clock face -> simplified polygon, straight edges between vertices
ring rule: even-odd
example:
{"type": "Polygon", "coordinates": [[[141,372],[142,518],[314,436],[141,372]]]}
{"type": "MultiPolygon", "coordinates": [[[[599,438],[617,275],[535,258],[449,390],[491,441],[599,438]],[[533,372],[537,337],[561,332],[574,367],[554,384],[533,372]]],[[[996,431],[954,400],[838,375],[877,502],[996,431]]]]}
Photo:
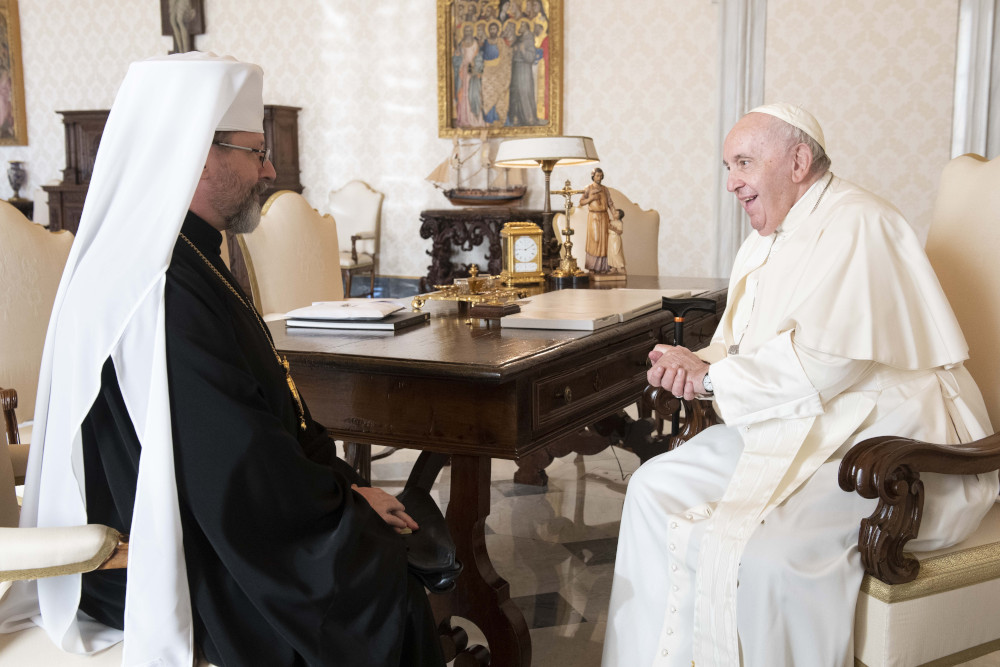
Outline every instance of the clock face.
{"type": "Polygon", "coordinates": [[[531,262],[538,255],[538,248],[535,240],[531,237],[521,236],[516,239],[514,243],[514,259],[519,263],[531,262]]]}

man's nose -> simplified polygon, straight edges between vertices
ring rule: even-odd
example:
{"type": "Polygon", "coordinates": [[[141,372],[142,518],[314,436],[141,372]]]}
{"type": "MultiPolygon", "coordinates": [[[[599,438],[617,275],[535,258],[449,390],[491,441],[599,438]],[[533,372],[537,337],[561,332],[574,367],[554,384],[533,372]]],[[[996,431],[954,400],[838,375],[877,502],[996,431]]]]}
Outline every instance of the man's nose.
{"type": "Polygon", "coordinates": [[[730,171],[727,177],[727,191],[731,192],[735,192],[738,188],[742,187],[743,183],[741,179],[740,179],[730,171]]]}
{"type": "Polygon", "coordinates": [[[272,181],[276,180],[276,171],[274,166],[270,159],[264,161],[264,163],[260,171],[261,177],[260,175],[261,180],[272,181]]]}

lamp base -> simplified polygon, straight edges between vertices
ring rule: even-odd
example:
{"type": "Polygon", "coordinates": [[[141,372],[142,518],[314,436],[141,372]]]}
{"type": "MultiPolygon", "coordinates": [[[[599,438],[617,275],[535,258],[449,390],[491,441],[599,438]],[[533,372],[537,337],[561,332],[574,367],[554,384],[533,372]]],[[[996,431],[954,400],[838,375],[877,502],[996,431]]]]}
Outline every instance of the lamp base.
{"type": "Polygon", "coordinates": [[[558,289],[588,287],[590,282],[589,274],[585,272],[575,273],[562,273],[558,269],[547,276],[547,281],[554,287],[558,289]]]}

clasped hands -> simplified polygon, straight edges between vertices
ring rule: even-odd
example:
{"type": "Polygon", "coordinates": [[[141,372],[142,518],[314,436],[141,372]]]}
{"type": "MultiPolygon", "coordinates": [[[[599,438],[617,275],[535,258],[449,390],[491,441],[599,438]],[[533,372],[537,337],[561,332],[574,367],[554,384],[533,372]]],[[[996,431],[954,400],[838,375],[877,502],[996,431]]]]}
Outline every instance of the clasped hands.
{"type": "Polygon", "coordinates": [[[351,488],[362,496],[384,521],[398,533],[412,532],[419,528],[418,524],[406,513],[404,505],[394,496],[381,489],[372,487],[361,487],[353,483],[351,488]]]}
{"type": "Polygon", "coordinates": [[[647,370],[647,380],[650,385],[663,388],[671,392],[675,397],[693,400],[697,395],[706,393],[702,381],[709,369],[709,365],[685,347],[658,344],[647,354],[653,365],[647,370]]]}

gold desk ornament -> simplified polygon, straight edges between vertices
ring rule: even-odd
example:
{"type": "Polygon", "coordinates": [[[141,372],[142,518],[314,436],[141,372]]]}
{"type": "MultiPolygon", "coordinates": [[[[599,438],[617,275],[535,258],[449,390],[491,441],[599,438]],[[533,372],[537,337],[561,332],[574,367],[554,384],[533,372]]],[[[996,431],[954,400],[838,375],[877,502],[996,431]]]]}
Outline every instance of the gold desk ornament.
{"type": "Polygon", "coordinates": [[[470,307],[479,304],[502,305],[527,297],[531,291],[524,287],[505,287],[500,284],[500,276],[486,275],[480,277],[478,267],[475,263],[470,269],[468,278],[457,278],[453,285],[434,285],[437,291],[414,296],[411,301],[412,310],[420,310],[427,301],[433,300],[458,302],[458,315],[467,315],[470,307]]]}
{"type": "Polygon", "coordinates": [[[542,229],[533,222],[523,221],[510,221],[505,224],[500,232],[502,252],[503,268],[500,277],[504,285],[534,284],[543,282],[545,277],[542,262],[542,229]]]}
{"type": "Polygon", "coordinates": [[[573,207],[572,202],[572,194],[582,194],[584,190],[572,190],[571,183],[567,178],[563,190],[552,191],[551,194],[564,195],[565,219],[565,226],[561,231],[564,237],[560,252],[560,260],[558,268],[552,271],[548,277],[552,281],[565,286],[583,286],[589,284],[589,274],[578,266],[576,258],[572,255],[572,236],[574,232],[570,223],[570,214],[573,207]]]}

